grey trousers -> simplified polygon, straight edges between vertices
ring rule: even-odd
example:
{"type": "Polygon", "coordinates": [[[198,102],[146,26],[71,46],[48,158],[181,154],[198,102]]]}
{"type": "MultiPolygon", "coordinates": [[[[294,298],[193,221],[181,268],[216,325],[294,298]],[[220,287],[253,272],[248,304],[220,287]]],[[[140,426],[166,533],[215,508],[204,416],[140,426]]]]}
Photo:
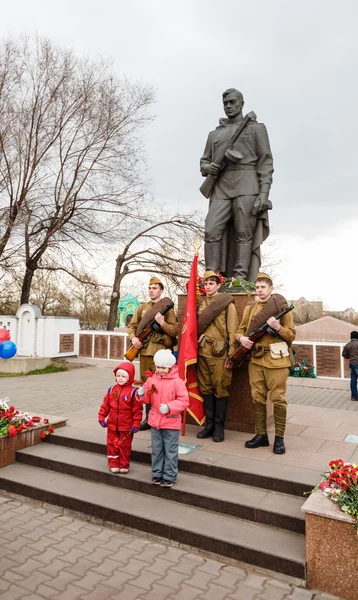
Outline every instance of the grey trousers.
{"type": "Polygon", "coordinates": [[[224,232],[230,220],[233,220],[235,232],[235,248],[234,275],[240,278],[247,279],[251,255],[253,238],[255,233],[257,222],[257,216],[252,216],[252,211],[257,195],[241,196],[231,199],[216,198],[215,191],[210,200],[209,209],[205,223],[205,263],[206,269],[210,269],[217,273],[220,272],[221,258],[221,243],[224,232]]]}
{"type": "Polygon", "coordinates": [[[151,427],[152,449],[152,477],[159,478],[169,481],[175,482],[178,474],[178,458],[179,438],[180,430],[158,429],[151,427]]]}

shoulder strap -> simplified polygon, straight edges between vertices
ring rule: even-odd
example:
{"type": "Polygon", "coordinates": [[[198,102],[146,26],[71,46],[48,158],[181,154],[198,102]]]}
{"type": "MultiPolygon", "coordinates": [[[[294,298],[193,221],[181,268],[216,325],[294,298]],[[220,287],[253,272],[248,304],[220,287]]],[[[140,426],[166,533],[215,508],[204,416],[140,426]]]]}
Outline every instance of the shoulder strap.
{"type": "Polygon", "coordinates": [[[234,302],[233,296],[229,294],[220,294],[214,298],[214,299],[209,305],[205,307],[198,317],[198,339],[204,333],[206,329],[209,325],[221,312],[227,308],[229,304],[234,302]]]}
{"type": "MultiPolygon", "coordinates": [[[[287,301],[282,295],[278,294],[272,294],[266,303],[266,304],[253,318],[248,327],[247,334],[248,336],[255,330],[263,325],[270,317],[275,316],[283,310],[287,305],[287,301]]],[[[250,314],[251,313],[256,302],[250,310],[250,314]]]]}
{"type": "MultiPolygon", "coordinates": [[[[161,299],[151,307],[146,310],[144,315],[141,318],[136,329],[136,336],[152,321],[157,313],[162,311],[166,308],[168,304],[172,304],[172,300],[168,297],[165,297],[161,299]]],[[[146,303],[143,303],[143,307],[144,305],[146,303]]]]}

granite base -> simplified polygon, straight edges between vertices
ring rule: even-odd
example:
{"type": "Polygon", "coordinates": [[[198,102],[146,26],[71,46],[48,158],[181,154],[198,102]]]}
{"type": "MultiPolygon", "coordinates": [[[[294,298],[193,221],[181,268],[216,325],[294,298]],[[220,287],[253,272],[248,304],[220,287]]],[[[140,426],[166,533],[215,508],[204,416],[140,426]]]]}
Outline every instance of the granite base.
{"type": "Polygon", "coordinates": [[[348,600],[356,600],[358,587],[358,536],[355,529],[353,518],[342,511],[319,490],[311,495],[302,508],[306,515],[306,559],[307,585],[311,588],[320,590],[348,600]]]}
{"type": "MultiPolygon", "coordinates": [[[[15,462],[15,453],[20,450],[39,443],[42,441],[40,432],[48,430],[49,425],[39,424],[28,430],[24,431],[12,438],[7,435],[5,436],[0,436],[0,468],[11,464],[15,462]]],[[[66,421],[67,419],[59,417],[47,417],[52,427],[54,428],[66,425],[66,421]]]]}

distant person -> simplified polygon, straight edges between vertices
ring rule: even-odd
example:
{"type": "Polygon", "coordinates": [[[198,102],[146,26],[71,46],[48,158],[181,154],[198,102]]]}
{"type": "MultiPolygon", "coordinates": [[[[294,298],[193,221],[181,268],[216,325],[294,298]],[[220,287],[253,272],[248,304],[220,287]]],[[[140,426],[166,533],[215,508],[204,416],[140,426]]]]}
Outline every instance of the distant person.
{"type": "Polygon", "coordinates": [[[142,412],[142,403],[137,400],[136,388],[132,386],[134,378],[135,368],[131,362],[123,362],[114,369],[115,380],[115,384],[108,389],[98,413],[98,422],[103,428],[107,428],[107,452],[108,466],[111,472],[115,474],[119,473],[124,474],[128,473],[130,465],[130,458],[133,434],[139,431],[142,412]]]}
{"type": "Polygon", "coordinates": [[[178,368],[175,364],[175,357],[169,349],[156,351],[154,358],[156,369],[154,376],[148,378],[143,387],[138,389],[138,396],[142,402],[151,404],[151,409],[149,413],[149,423],[151,427],[152,449],[152,483],[169,489],[176,482],[178,471],[179,438],[181,425],[181,414],[189,404],[189,398],[185,383],[179,376],[178,368]]]}
{"type": "MultiPolygon", "coordinates": [[[[157,351],[161,349],[168,349],[172,350],[176,344],[176,338],[178,334],[178,326],[176,316],[174,310],[170,309],[164,316],[160,314],[169,298],[161,298],[165,287],[158,277],[152,277],[149,282],[148,290],[149,302],[141,303],[135,312],[127,328],[127,332],[132,345],[139,349],[140,363],[140,377],[143,384],[147,380],[147,371],[155,372],[154,356],[157,351]],[[154,318],[157,322],[159,331],[153,331],[141,342],[137,336],[154,318]]],[[[148,419],[148,415],[150,408],[150,403],[146,407],[146,416],[141,425],[141,430],[149,429],[148,419]]]]}
{"type": "Polygon", "coordinates": [[[358,374],[358,331],[352,331],[350,335],[351,335],[351,341],[346,344],[342,351],[342,355],[345,359],[349,359],[350,375],[351,401],[358,401],[358,392],[357,388],[358,374]]]}

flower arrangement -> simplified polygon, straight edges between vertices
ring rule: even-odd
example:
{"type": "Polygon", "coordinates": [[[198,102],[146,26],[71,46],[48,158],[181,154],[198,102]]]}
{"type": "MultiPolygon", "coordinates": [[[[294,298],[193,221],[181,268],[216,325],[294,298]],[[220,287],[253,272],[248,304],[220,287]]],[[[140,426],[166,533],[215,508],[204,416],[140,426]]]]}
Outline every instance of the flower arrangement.
{"type": "MultiPolygon", "coordinates": [[[[222,293],[229,293],[241,291],[251,295],[255,293],[255,283],[243,280],[237,279],[234,277],[225,277],[219,273],[217,275],[220,281],[221,286],[219,291],[222,293]]],[[[198,288],[201,295],[206,295],[203,278],[199,277],[198,276],[197,281],[198,288]]],[[[185,288],[188,289],[188,281],[185,288]]]]}
{"type": "MultiPolygon", "coordinates": [[[[8,398],[0,399],[0,437],[8,435],[11,438],[13,438],[21,433],[30,429],[34,426],[41,423],[41,417],[37,416],[31,416],[29,413],[16,410],[14,406],[9,404],[8,398]]],[[[41,432],[40,436],[43,440],[50,434],[54,432],[54,429],[50,426],[47,418],[43,418],[43,425],[49,425],[47,430],[41,432]]]]}
{"type": "Polygon", "coordinates": [[[234,277],[226,278],[219,274],[218,275],[221,285],[220,292],[226,292],[231,293],[236,291],[245,292],[250,295],[255,294],[255,283],[244,280],[238,279],[234,277]]]}
{"type": "Polygon", "coordinates": [[[340,458],[329,463],[329,470],[324,476],[320,483],[313,490],[321,489],[324,495],[330,499],[339,506],[340,510],[352,516],[355,521],[355,527],[358,535],[358,464],[346,463],[340,458]]]}
{"type": "Polygon", "coordinates": [[[295,362],[294,366],[292,366],[289,374],[293,377],[315,378],[316,376],[314,372],[314,366],[305,359],[300,362],[298,361],[295,362]]]}

